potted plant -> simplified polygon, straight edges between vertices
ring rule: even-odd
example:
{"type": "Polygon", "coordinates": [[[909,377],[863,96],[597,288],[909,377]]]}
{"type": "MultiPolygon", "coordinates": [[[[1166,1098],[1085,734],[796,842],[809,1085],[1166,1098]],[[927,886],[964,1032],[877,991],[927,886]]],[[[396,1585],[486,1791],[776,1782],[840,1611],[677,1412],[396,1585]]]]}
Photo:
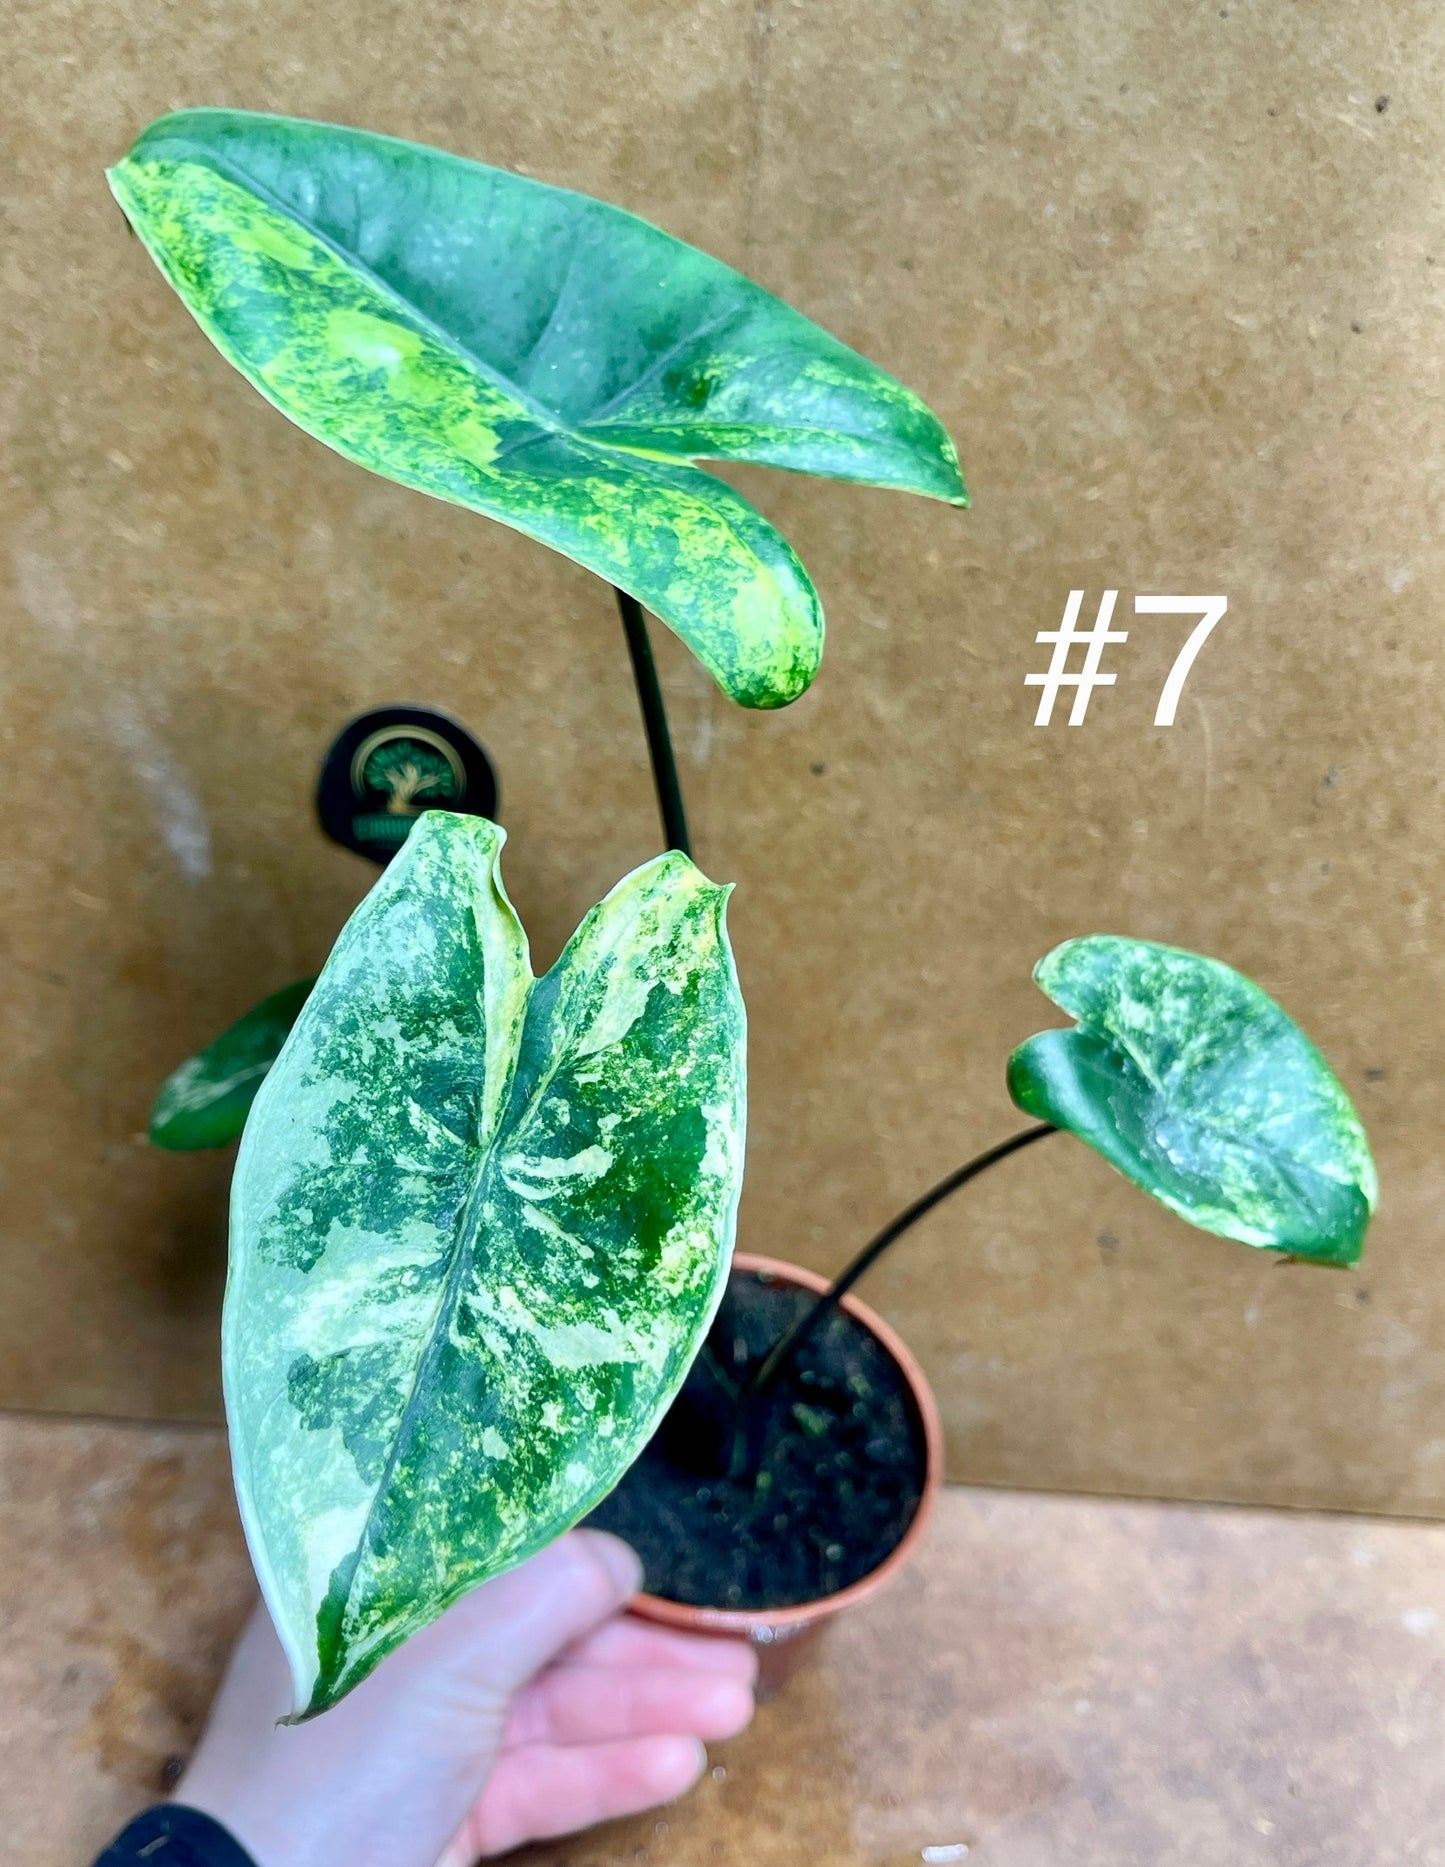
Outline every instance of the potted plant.
{"type": "Polygon", "coordinates": [[[222,1356],[238,1494],[258,1574],[293,1669],[296,1718],[324,1711],[450,1601],[595,1510],[645,1545],[653,1614],[713,1612],[769,1634],[876,1585],[910,1545],[940,1474],[936,1412],[905,1348],[850,1295],[853,1282],[913,1220],[986,1166],[1058,1129],[1070,1129],[1187,1219],[1250,1243],[1340,1263],[1356,1258],[1376,1189],[1362,1129],[1319,1054],[1260,990],[1216,961],[1105,937],[1067,943],[1040,964],[1038,980],[1078,1024],[1031,1039],[1011,1059],[1010,1091],[1040,1123],[961,1169],[899,1217],[832,1286],[790,1268],[744,1259],[727,1291],[743,1154],[746,1022],[724,923],[727,893],[695,869],[642,604],[671,626],[740,705],[785,706],[817,672],[823,625],[814,589],[785,539],[695,458],[749,460],[966,502],[952,443],[912,393],[734,271],[608,205],[439,152],[347,129],[238,112],[187,111],[153,124],[110,177],[129,222],[221,352],[290,418],[360,465],[518,527],[599,572],[617,588],[669,849],[617,883],[539,980],[501,879],[499,827],[429,805],[421,769],[399,807],[414,823],[319,975],[272,997],[174,1075],[158,1099],[152,1133],[163,1146],[217,1145],[240,1132],[222,1356]],[[752,1562],[729,1572],[716,1553],[729,1540],[752,1562]]]}

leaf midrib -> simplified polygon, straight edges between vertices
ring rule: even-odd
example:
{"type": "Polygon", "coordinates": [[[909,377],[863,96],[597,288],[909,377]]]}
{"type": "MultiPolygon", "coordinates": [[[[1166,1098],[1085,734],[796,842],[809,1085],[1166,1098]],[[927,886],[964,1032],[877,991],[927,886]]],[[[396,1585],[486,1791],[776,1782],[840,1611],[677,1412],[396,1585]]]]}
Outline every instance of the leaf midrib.
{"type": "Polygon", "coordinates": [[[383,1502],[390,1489],[413,1420],[425,1401],[427,1378],[433,1372],[459,1301],[466,1273],[475,1260],[475,1249],[481,1232],[480,1211],[504,1135],[514,1138],[525,1128],[530,1112],[538,1107],[562,1066],[565,1050],[560,1045],[552,1049],[548,1068],[538,1076],[520,1110],[513,1115],[510,1104],[522,1052],[523,1037],[539,979],[531,978],[503,1089],[498,1101],[499,1116],[489,1140],[476,1148],[479,1155],[472,1186],[457,1221],[452,1259],[430,1321],[426,1340],[365,1520],[355,1542],[358,1559],[342,1614],[343,1624],[353,1611],[361,1563],[383,1502]]]}
{"type": "Polygon", "coordinates": [[[474,1261],[483,1196],[503,1133],[508,1130],[507,1111],[521,1053],[521,1036],[538,981],[533,977],[530,983],[502,1094],[498,1100],[499,1117],[486,1144],[477,1144],[478,1159],[471,1188],[456,1223],[452,1260],[436,1303],[408,1395],[396,1424],[388,1454],[355,1546],[358,1558],[342,1613],[342,1625],[352,1615],[363,1556],[371,1539],[380,1508],[390,1488],[414,1419],[423,1404],[427,1385],[457,1309],[465,1273],[474,1261]]]}
{"type": "MultiPolygon", "coordinates": [[[[657,355],[633,382],[591,411],[586,419],[587,423],[604,424],[613,413],[624,407],[630,398],[664,371],[666,367],[690,346],[706,336],[710,336],[736,316],[743,307],[734,304],[712,318],[704,320],[657,355]]],[[[576,431],[581,432],[586,424],[578,423],[576,431]]]]}

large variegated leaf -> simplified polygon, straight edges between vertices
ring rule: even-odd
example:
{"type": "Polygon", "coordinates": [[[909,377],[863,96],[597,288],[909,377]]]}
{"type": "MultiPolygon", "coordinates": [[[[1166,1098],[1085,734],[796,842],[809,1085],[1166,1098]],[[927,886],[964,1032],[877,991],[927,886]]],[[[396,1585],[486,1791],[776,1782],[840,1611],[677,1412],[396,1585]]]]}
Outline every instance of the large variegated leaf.
{"type": "Polygon", "coordinates": [[[221,1147],[239,1138],[258,1089],[275,1060],[315,982],[309,978],[282,989],[248,1011],[206,1049],[178,1066],[162,1085],[151,1111],[148,1136],[155,1145],[177,1152],[221,1147]]]}
{"type": "Polygon", "coordinates": [[[404,484],[482,512],[542,540],[633,594],[679,634],[732,698],[754,708],[786,705],[809,685],[822,652],[822,616],[812,585],[786,541],[743,499],[689,461],[704,458],[759,462],[966,502],[956,454],[940,423],[911,391],[732,269],[614,206],[443,152],[346,128],[237,111],[191,110],[157,120],[109,175],[118,200],[163,272],[216,346],[278,409],[348,458],[404,484]]]}
{"type": "Polygon", "coordinates": [[[725,895],[676,852],[638,868],[588,914],[552,971],[533,982],[525,939],[498,875],[502,831],[485,820],[429,811],[347,925],[251,1112],[233,1186],[231,1270],[224,1316],[225,1385],[238,1492],[257,1571],[293,1669],[297,1716],[325,1710],[402,1640],[472,1586],[521,1560],[579,1518],[617,1482],[672,1400],[709,1324],[725,1281],[740,1183],[744,1116],[744,1015],[724,926],[725,895]]]}
{"type": "Polygon", "coordinates": [[[1109,935],[1068,940],[1041,960],[1033,976],[1049,998],[1078,1020],[1076,1028],[1041,1032],[1016,1049],[1007,1067],[1010,1092],[1021,1109],[1078,1135],[1147,1192],[1196,1226],[1243,1242],[1334,1263],[1356,1263],[1377,1194],[1377,1179],[1364,1130],[1344,1090],[1313,1045],[1278,1005],[1250,980],[1220,962],[1172,947],[1109,935]]]}

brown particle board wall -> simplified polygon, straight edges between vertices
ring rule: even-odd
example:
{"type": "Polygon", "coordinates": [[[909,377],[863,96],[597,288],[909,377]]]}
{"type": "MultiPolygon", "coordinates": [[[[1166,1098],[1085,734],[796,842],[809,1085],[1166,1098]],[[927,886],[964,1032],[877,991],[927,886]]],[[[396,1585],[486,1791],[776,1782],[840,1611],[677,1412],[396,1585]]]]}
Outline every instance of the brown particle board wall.
{"type": "Polygon", "coordinates": [[[12,18],[1,71],[0,651],[8,802],[0,881],[5,978],[0,1126],[0,1404],[165,1418],[214,1415],[227,1160],[156,1156],[140,1139],[154,1083],[248,1003],[316,965],[369,873],[318,837],[309,806],[319,755],[349,712],[393,698],[443,703],[480,731],[500,769],[510,884],[545,961],[589,902],[656,844],[647,776],[615,613],[597,580],[501,528],[371,479],[282,422],[210,349],[122,225],[100,171],[162,109],[209,101],[335,118],[442,144],[617,200],[743,267],[923,392],[959,439],[974,511],[756,472],[736,477],[795,542],[824,594],[831,641],[815,690],[781,716],[731,711],[674,643],[660,647],[704,867],[739,883],[732,920],[754,1033],[745,1245],[828,1267],[930,1179],[1011,1127],[1002,1061],[1051,1012],[1028,981],[1033,959],[1070,932],[1123,931],[1210,950],[1255,975],[1309,1025],[1357,1099],[1376,1143],[1385,1201],[1360,1274],[1313,1272],[1188,1232],[1070,1141],[1050,1141],[929,1221],[868,1292],[917,1345],[939,1389],[956,1477],[1017,1484],[1429,1513],[1445,1509],[1445,1173],[1440,1165],[1442,629],[1445,301],[1445,20],[1428,5],[949,4],[947,0],[546,0],[527,6],[216,4],[28,0],[12,18]],[[1082,727],[1036,728],[1024,673],[1042,667],[1069,588],[1113,587],[1130,637],[1082,727]],[[1151,722],[1182,625],[1127,615],[1135,591],[1229,595],[1172,729],[1151,722]]]}

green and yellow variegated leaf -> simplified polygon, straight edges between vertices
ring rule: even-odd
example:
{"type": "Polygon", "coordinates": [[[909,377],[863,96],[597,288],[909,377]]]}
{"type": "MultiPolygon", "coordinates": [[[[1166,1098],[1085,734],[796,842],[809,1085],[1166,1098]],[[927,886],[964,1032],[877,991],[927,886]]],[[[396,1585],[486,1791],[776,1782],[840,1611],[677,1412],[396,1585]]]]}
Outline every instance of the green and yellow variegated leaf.
{"type": "Polygon", "coordinates": [[[1021,1045],[1008,1062],[1009,1090],[1020,1109],[1078,1135],[1137,1184],[1186,1220],[1202,1228],[1243,1242],[1332,1263],[1356,1263],[1377,1194],[1377,1179],[1364,1130],[1344,1090],[1309,1039],[1257,985],[1221,962],[1168,946],[1109,935],[1068,940],[1040,961],[1033,975],[1045,994],[1079,1021],[1074,1029],[1043,1032],[1021,1045]]]}
{"type": "Polygon", "coordinates": [[[272,995],[243,1015],[204,1051],[182,1063],[163,1083],[151,1111],[148,1136],[155,1145],[177,1152],[221,1147],[239,1138],[259,1087],[275,1060],[315,982],[307,978],[272,995]]]}
{"type": "Polygon", "coordinates": [[[759,462],[966,503],[956,455],[940,423],[912,392],[732,269],[612,205],[432,149],[346,128],[236,111],[192,110],[157,120],[109,175],[116,197],[162,271],[221,352],[287,416],[351,460],[404,484],[484,513],[544,541],[634,595],[680,635],[729,695],[748,707],[784,706],[809,685],[822,654],[822,616],[814,590],[788,543],[740,496],[689,462],[701,458],[759,462]]]}
{"type": "Polygon", "coordinates": [[[741,1174],[744,1118],[744,1014],[724,925],[726,893],[674,852],[631,873],[584,920],[554,968],[534,983],[523,932],[499,879],[500,829],[484,820],[431,810],[348,923],[251,1112],[235,1177],[224,1333],[225,1386],[239,1499],[262,1586],[292,1664],[298,1717],[328,1708],[394,1647],[471,1587],[524,1559],[582,1516],[615,1484],[656,1427],[706,1333],[727,1274],[741,1174]]]}

